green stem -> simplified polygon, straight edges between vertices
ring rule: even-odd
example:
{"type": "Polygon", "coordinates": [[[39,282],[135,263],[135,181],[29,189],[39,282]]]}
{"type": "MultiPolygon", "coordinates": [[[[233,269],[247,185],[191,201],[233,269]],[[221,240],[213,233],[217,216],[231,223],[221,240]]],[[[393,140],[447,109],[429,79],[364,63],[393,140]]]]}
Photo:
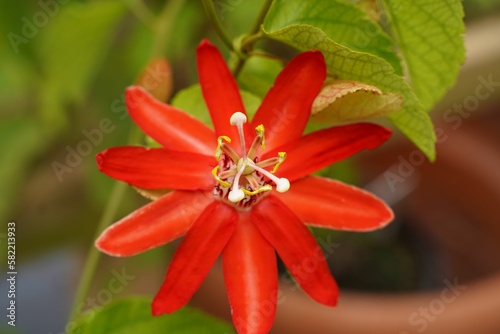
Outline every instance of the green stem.
{"type": "MultiPolygon", "coordinates": [[[[158,56],[163,54],[172,31],[175,18],[186,0],[171,0],[165,6],[155,23],[155,38],[153,43],[152,52],[153,57],[158,56]]],[[[88,293],[97,268],[101,253],[93,244],[88,253],[82,277],[77,288],[74,301],[71,312],[70,320],[75,320],[81,310],[83,302],[88,293]]],[[[97,239],[104,229],[112,223],[124,194],[127,184],[120,182],[116,182],[113,188],[110,199],[106,206],[97,228],[95,239],[97,239]]],[[[207,12],[210,20],[221,38],[230,50],[234,50],[231,40],[227,36],[217,15],[216,14],[214,5],[211,0],[202,0],[207,12]]],[[[259,33],[261,25],[273,0],[266,0],[264,5],[255,23],[250,32],[250,36],[245,44],[250,52],[254,42],[260,38],[259,33]]],[[[136,7],[132,9],[141,20],[149,20],[150,18],[146,7],[141,7],[141,3],[136,3],[136,7]]],[[[138,128],[135,126],[130,135],[129,143],[135,143],[139,134],[138,128]]],[[[245,59],[240,57],[236,68],[234,72],[236,76],[243,66],[245,59]]],[[[127,1],[128,5],[134,3],[127,1]]]]}
{"type": "Polygon", "coordinates": [[[272,4],[273,0],[266,0],[260,11],[259,15],[253,25],[249,33],[250,36],[256,34],[260,32],[260,28],[272,4]]]}
{"type": "Polygon", "coordinates": [[[234,51],[234,47],[230,38],[226,33],[224,28],[218,16],[214,5],[213,0],[201,0],[207,13],[209,21],[210,21],[216,32],[223,42],[229,49],[229,50],[234,51]]]}
{"type": "MultiPolygon", "coordinates": [[[[264,3],[258,16],[249,32],[248,37],[243,40],[241,46],[241,51],[247,53],[252,51],[255,42],[263,38],[264,36],[261,31],[261,26],[272,4],[273,0],[266,0],[264,3]]],[[[238,60],[233,70],[233,74],[235,78],[239,75],[246,61],[247,57],[241,57],[240,53],[236,53],[238,54],[238,60]]]]}
{"type": "MultiPolygon", "coordinates": [[[[97,268],[101,253],[93,244],[89,250],[84,269],[83,276],[80,280],[75,297],[70,318],[73,322],[82,310],[85,297],[87,296],[94,276],[97,268]]],[[[93,240],[97,239],[102,231],[109,225],[110,225],[115,215],[124,194],[127,184],[120,182],[116,182],[111,193],[111,198],[107,205],[97,228],[97,232],[93,240]]]]}
{"type": "Polygon", "coordinates": [[[128,6],[130,11],[147,27],[152,30],[154,30],[154,25],[151,23],[154,22],[155,17],[154,15],[150,10],[144,3],[142,0],[123,0],[124,3],[128,6]]]}
{"type": "Polygon", "coordinates": [[[243,39],[242,43],[241,44],[241,49],[245,52],[250,52],[253,47],[254,44],[258,41],[265,38],[265,34],[260,31],[255,34],[249,36],[243,39]]]}
{"type": "Polygon", "coordinates": [[[252,51],[249,51],[248,54],[249,56],[253,56],[258,57],[269,59],[285,63],[287,62],[287,59],[277,56],[269,54],[252,51]]]}
{"type": "MultiPolygon", "coordinates": [[[[155,24],[155,37],[152,49],[152,56],[155,57],[163,54],[167,43],[171,35],[174,21],[185,0],[172,0],[165,5],[155,24]]],[[[74,321],[81,311],[84,300],[87,296],[98,265],[101,253],[93,244],[88,253],[82,276],[76,291],[75,298],[71,311],[70,320],[74,321]]],[[[114,186],[109,200],[97,228],[94,240],[97,239],[104,229],[112,223],[124,194],[127,184],[118,181],[114,186]]],[[[134,126],[130,133],[129,143],[132,144],[137,142],[140,135],[139,129],[134,126]]]]}
{"type": "Polygon", "coordinates": [[[178,16],[180,10],[184,4],[185,0],[169,0],[165,5],[162,11],[158,17],[155,23],[155,37],[153,42],[152,53],[152,57],[160,56],[164,54],[166,47],[172,33],[176,17],[178,16]]]}
{"type": "MultiPolygon", "coordinates": [[[[74,321],[82,310],[82,304],[84,304],[84,300],[87,296],[101,255],[101,252],[92,244],[88,253],[83,272],[83,275],[79,282],[75,296],[70,316],[70,320],[74,321]]],[[[99,237],[103,230],[113,222],[120,203],[123,198],[127,184],[123,182],[116,182],[113,187],[110,197],[99,223],[93,240],[95,240],[99,237]]],[[[130,132],[129,138],[127,142],[130,144],[134,144],[138,142],[141,133],[138,127],[134,126],[133,127],[130,132]]]]}

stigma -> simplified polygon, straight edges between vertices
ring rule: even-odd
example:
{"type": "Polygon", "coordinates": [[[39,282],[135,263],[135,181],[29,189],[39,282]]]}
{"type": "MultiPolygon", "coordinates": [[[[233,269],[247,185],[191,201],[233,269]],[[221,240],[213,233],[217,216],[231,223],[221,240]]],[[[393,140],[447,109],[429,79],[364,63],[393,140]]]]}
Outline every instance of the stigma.
{"type": "Polygon", "coordinates": [[[265,149],[265,130],[263,124],[255,127],[256,135],[248,151],[246,149],[246,145],[243,124],[247,122],[247,116],[240,112],[235,112],[230,119],[230,124],[237,128],[242,152],[241,156],[230,146],[231,138],[224,136],[218,137],[218,145],[215,153],[215,157],[219,162],[212,172],[213,176],[217,182],[214,188],[214,195],[220,199],[228,202],[238,208],[247,208],[252,206],[262,197],[274,187],[277,191],[282,193],[288,191],[290,187],[290,182],[285,178],[279,178],[274,174],[286,158],[286,152],[279,152],[277,157],[270,158],[260,162],[257,154],[260,149],[265,149]],[[272,166],[270,171],[265,168],[272,166]]]}

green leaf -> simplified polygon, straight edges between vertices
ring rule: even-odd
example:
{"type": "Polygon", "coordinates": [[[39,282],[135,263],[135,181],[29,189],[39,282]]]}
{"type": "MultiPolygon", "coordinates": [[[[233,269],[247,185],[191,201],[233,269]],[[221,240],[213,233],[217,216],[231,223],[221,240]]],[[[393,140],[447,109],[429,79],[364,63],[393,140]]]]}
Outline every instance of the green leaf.
{"type": "Polygon", "coordinates": [[[125,7],[121,1],[100,1],[85,3],[70,3],[60,8],[60,12],[50,20],[50,24],[41,31],[36,46],[43,77],[40,91],[41,103],[41,114],[44,120],[49,123],[53,121],[60,123],[57,118],[62,116],[54,114],[54,109],[61,111],[67,102],[82,102],[106,55],[111,48],[111,42],[116,24],[125,12],[125,7]],[[49,100],[45,95],[50,96],[49,100]]]}
{"type": "Polygon", "coordinates": [[[242,88],[262,98],[266,95],[269,90],[273,85],[275,79],[282,69],[284,65],[280,62],[272,59],[254,56],[249,58],[245,63],[245,65],[238,77],[238,82],[242,88]]]}
{"type": "MultiPolygon", "coordinates": [[[[270,38],[288,44],[302,51],[315,49],[323,52],[329,73],[341,79],[358,81],[378,87],[384,92],[391,92],[403,97],[403,110],[389,117],[397,127],[425,153],[430,160],[435,160],[435,135],[432,123],[429,117],[425,112],[420,102],[407,83],[401,76],[397,75],[391,65],[381,58],[370,54],[353,51],[336,43],[326,36],[324,32],[317,28],[306,25],[293,25],[277,30],[264,30],[265,35],[270,38]]],[[[264,29],[269,29],[273,27],[273,17],[268,15],[264,29]]]]}
{"type": "Polygon", "coordinates": [[[384,93],[376,87],[359,82],[343,80],[337,80],[325,86],[313,102],[312,109],[312,120],[317,121],[333,123],[337,123],[364,120],[364,119],[387,116],[400,110],[402,105],[402,97],[393,93],[384,93]]]}
{"type": "MultiPolygon", "coordinates": [[[[196,84],[178,92],[172,100],[171,104],[176,107],[192,115],[211,127],[212,127],[212,124],[209,113],[202,95],[200,84],[196,84]]],[[[240,90],[241,95],[249,118],[251,118],[260,105],[261,101],[260,98],[244,90],[240,90]]]]}
{"type": "Polygon", "coordinates": [[[455,82],[460,68],[465,58],[465,51],[463,39],[464,30],[462,5],[460,0],[421,0],[417,1],[411,0],[382,0],[383,11],[388,17],[389,28],[394,36],[402,58],[405,63],[410,83],[425,109],[430,109],[455,82]]]}
{"type": "Polygon", "coordinates": [[[177,334],[227,334],[234,333],[231,326],[223,322],[194,309],[184,308],[172,314],[155,317],[151,314],[151,302],[149,298],[141,297],[132,297],[130,298],[114,301],[98,311],[94,311],[78,320],[75,326],[70,330],[69,334],[135,334],[139,333],[158,334],[162,333],[177,334]]]}
{"type": "Polygon", "coordinates": [[[393,49],[393,44],[390,38],[384,32],[379,25],[369,18],[362,9],[340,0],[275,0],[264,22],[264,30],[269,31],[276,31],[294,25],[307,25],[320,29],[333,41],[352,50],[373,54],[386,60],[395,70],[398,74],[402,73],[400,61],[393,49]]]}

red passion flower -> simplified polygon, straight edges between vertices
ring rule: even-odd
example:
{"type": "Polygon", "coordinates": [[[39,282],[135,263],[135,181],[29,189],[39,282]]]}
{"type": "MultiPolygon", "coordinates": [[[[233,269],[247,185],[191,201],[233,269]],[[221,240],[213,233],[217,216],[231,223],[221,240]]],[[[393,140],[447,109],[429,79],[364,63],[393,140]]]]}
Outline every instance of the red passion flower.
{"type": "Polygon", "coordinates": [[[322,304],[335,306],[338,295],[338,287],[330,272],[324,254],[306,225],[342,230],[367,231],[382,227],[392,220],[393,214],[384,202],[367,192],[350,185],[309,174],[363,150],[376,148],[390,137],[390,131],[375,124],[365,123],[338,126],[302,135],[309,117],[312,103],[320,91],[326,77],[326,67],[322,53],[315,51],[302,53],[289,62],[277,78],[252,120],[248,121],[237,84],[219,51],[210,42],[203,40],[197,49],[197,65],[202,92],[213,122],[214,130],[177,108],[157,101],[142,88],[135,86],[126,89],[126,102],[130,116],[144,132],[161,144],[164,148],[124,147],[109,148],[96,156],[98,167],[103,173],[142,189],[174,189],[127,216],[105,230],[95,243],[101,251],[114,256],[130,256],[167,243],[179,237],[184,236],[168,268],[165,279],[152,304],[153,315],[174,312],[186,304],[201,284],[218,257],[222,254],[223,272],[234,324],[239,333],[267,333],[273,324],[277,302],[278,280],[276,251],[299,285],[310,297],[322,304]],[[314,266],[303,267],[307,261],[314,261],[314,266]]]}

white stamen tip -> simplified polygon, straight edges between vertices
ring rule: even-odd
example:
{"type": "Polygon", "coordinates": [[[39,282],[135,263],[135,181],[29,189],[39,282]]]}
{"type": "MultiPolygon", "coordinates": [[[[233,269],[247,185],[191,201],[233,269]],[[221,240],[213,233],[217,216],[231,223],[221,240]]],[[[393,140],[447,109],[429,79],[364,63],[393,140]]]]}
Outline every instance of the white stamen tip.
{"type": "Polygon", "coordinates": [[[228,197],[228,198],[231,202],[236,203],[242,200],[245,196],[244,192],[239,188],[238,189],[234,189],[229,192],[228,197]]]}
{"type": "Polygon", "coordinates": [[[280,178],[276,183],[276,190],[281,193],[283,193],[289,190],[290,188],[290,183],[288,179],[284,178],[280,178]]]}
{"type": "Polygon", "coordinates": [[[235,125],[241,125],[247,122],[247,118],[246,115],[241,112],[236,112],[231,116],[230,120],[230,124],[234,126],[235,125]]]}

